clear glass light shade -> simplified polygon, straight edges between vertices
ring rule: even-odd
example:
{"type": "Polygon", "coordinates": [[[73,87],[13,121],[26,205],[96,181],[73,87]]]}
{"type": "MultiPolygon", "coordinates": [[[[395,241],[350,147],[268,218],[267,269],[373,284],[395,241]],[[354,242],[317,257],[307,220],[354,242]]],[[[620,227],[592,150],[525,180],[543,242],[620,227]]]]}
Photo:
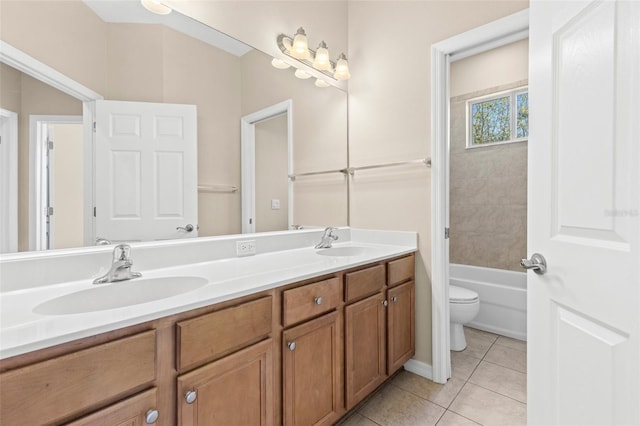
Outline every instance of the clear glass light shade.
{"type": "Polygon", "coordinates": [[[348,80],[351,76],[349,71],[348,62],[344,54],[341,54],[338,59],[336,65],[334,76],[337,80],[348,80]]]}
{"type": "Polygon", "coordinates": [[[296,70],[294,75],[298,78],[301,79],[307,79],[311,77],[311,75],[305,71],[300,69],[296,70]]]}
{"type": "Polygon", "coordinates": [[[277,58],[273,58],[271,62],[272,66],[278,69],[286,69],[290,67],[290,65],[282,60],[277,58]]]}
{"type": "Polygon", "coordinates": [[[315,83],[315,85],[316,87],[325,88],[330,86],[330,84],[323,80],[319,79],[317,79],[315,83]]]}
{"type": "Polygon", "coordinates": [[[298,59],[309,59],[311,55],[308,46],[307,38],[303,28],[299,28],[293,40],[292,45],[290,52],[291,56],[298,59]]]}
{"type": "Polygon", "coordinates": [[[166,15],[172,12],[171,8],[163,4],[161,4],[159,0],[141,0],[141,4],[148,10],[154,13],[161,15],[166,15]]]}
{"type": "Polygon", "coordinates": [[[324,41],[319,45],[314,58],[313,67],[319,70],[331,70],[332,68],[329,55],[329,52],[326,45],[324,41]]]}

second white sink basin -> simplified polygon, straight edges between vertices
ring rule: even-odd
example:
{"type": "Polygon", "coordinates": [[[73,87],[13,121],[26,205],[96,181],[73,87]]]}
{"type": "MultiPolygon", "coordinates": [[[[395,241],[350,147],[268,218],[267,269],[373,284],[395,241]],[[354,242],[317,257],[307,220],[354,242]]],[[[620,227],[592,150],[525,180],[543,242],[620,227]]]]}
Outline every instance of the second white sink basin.
{"type": "Polygon", "coordinates": [[[143,278],[96,285],[92,288],[64,295],[44,302],[36,306],[32,312],[47,315],[61,315],[92,312],[112,309],[145,303],[175,296],[200,288],[208,284],[208,280],[200,277],[179,277],[143,278]]]}
{"type": "Polygon", "coordinates": [[[364,247],[352,246],[348,246],[346,247],[335,247],[326,249],[318,250],[316,253],[320,255],[327,256],[353,256],[360,255],[364,253],[366,249],[364,247]]]}

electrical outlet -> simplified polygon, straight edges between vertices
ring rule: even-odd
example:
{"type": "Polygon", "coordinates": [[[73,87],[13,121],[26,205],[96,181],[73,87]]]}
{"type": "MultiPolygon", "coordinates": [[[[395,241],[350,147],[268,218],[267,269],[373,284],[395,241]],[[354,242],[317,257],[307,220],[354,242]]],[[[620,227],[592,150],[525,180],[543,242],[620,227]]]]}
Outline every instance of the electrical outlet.
{"type": "Polygon", "coordinates": [[[246,240],[244,241],[236,241],[236,248],[237,256],[247,256],[256,254],[256,240],[246,240]]]}

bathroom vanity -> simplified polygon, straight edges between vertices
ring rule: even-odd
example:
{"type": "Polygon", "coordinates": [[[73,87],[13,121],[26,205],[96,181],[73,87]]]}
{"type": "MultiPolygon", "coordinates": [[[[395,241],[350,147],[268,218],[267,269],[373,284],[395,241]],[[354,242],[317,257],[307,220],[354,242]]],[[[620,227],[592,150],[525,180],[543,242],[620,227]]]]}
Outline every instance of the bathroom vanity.
{"type": "MultiPolygon", "coordinates": [[[[340,230],[343,242],[321,253],[307,246],[272,251],[245,258],[222,258],[208,262],[169,268],[171,275],[198,275],[207,278],[210,284],[187,293],[153,302],[103,311],[60,315],[35,315],[2,327],[3,358],[0,362],[0,416],[3,425],[71,424],[76,425],[231,425],[296,425],[333,424],[403,366],[414,355],[414,268],[415,234],[403,233],[404,242],[390,234],[345,229],[340,230]],[[23,343],[17,336],[24,331],[23,343]]],[[[295,234],[295,246],[317,238],[319,231],[295,234]]],[[[20,297],[20,291],[2,292],[3,308],[20,297]]],[[[69,294],[86,290],[85,282],[62,289],[69,294]]],[[[140,269],[146,277],[168,275],[168,269],[150,272],[140,269]]],[[[30,306],[42,306],[41,300],[34,295],[30,306]]],[[[257,247],[269,245],[257,236],[257,247]]]]}

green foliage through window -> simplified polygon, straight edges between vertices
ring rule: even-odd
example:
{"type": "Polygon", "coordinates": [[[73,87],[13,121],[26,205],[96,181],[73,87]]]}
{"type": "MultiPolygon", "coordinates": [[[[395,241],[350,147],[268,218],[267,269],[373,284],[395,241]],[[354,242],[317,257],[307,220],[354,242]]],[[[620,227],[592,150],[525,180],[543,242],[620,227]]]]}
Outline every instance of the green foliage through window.
{"type": "Polygon", "coordinates": [[[469,109],[470,141],[469,146],[498,143],[527,138],[529,121],[528,112],[528,92],[517,89],[497,97],[481,99],[475,101],[468,101],[469,109]]]}

